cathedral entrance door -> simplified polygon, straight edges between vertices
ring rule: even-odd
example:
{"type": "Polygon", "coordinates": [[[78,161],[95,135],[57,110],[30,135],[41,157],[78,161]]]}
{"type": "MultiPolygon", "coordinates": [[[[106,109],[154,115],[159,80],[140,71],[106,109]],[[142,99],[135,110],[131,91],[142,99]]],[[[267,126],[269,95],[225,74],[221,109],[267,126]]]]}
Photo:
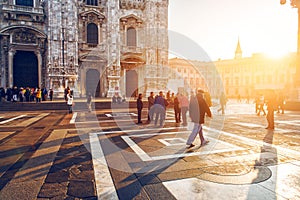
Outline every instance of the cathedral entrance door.
{"type": "Polygon", "coordinates": [[[138,76],[136,71],[134,70],[127,70],[126,73],[126,97],[137,97],[138,95],[138,76]]]}
{"type": "Polygon", "coordinates": [[[100,72],[98,70],[94,69],[89,69],[86,74],[86,91],[87,95],[89,92],[93,95],[91,96],[99,97],[101,93],[100,92],[100,72]]]}
{"type": "Polygon", "coordinates": [[[17,51],[14,57],[13,62],[13,85],[19,87],[38,87],[38,61],[36,55],[31,51],[17,51]]]}

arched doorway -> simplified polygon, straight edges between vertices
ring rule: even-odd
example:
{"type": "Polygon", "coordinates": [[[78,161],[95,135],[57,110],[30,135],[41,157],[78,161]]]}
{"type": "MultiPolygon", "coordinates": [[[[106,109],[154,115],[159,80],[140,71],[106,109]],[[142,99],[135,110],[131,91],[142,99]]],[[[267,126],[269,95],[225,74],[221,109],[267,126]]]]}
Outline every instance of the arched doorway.
{"type": "Polygon", "coordinates": [[[20,51],[18,50],[14,56],[13,63],[13,85],[19,87],[38,87],[39,83],[38,82],[38,61],[36,55],[31,51],[20,51]]]}
{"type": "Polygon", "coordinates": [[[94,69],[89,69],[86,74],[86,93],[89,94],[87,93],[91,92],[92,96],[99,97],[101,93],[100,92],[100,72],[98,70],[94,69]]]}
{"type": "Polygon", "coordinates": [[[134,70],[127,70],[126,73],[126,97],[137,97],[138,93],[138,75],[136,71],[134,70]]]}

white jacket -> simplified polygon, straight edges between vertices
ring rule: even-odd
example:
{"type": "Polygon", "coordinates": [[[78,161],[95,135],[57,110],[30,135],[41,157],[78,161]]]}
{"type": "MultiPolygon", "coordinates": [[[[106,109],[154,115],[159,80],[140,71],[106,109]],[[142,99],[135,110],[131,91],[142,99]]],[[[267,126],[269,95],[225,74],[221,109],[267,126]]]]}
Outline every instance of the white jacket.
{"type": "Polygon", "coordinates": [[[73,105],[73,99],[72,95],[68,94],[67,95],[67,105],[73,105]]]}

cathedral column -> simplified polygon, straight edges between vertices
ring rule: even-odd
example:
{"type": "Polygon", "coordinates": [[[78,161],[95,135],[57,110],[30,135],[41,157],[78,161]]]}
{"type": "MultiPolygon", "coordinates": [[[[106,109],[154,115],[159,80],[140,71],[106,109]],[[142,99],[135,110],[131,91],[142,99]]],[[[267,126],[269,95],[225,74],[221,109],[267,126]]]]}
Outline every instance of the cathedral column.
{"type": "Polygon", "coordinates": [[[42,74],[42,59],[40,51],[35,51],[35,55],[37,56],[38,66],[38,87],[41,88],[42,78],[41,80],[42,74]]]}
{"type": "Polygon", "coordinates": [[[10,51],[9,49],[8,58],[8,85],[11,89],[13,86],[13,62],[14,54],[17,52],[13,49],[11,49],[10,51]]]}
{"type": "Polygon", "coordinates": [[[121,94],[126,96],[126,81],[130,81],[131,80],[126,80],[126,75],[127,71],[124,67],[121,71],[120,86],[121,84],[120,88],[120,92],[123,93],[121,94]]]}

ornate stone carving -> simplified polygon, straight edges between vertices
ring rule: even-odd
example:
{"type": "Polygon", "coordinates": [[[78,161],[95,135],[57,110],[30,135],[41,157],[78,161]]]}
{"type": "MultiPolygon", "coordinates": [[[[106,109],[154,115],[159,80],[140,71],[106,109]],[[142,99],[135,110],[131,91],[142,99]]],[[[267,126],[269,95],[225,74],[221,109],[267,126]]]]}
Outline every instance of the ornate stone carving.
{"type": "Polygon", "coordinates": [[[30,44],[36,44],[37,42],[37,36],[36,38],[35,34],[28,32],[15,32],[13,35],[13,43],[17,43],[30,44]]]}
{"type": "Polygon", "coordinates": [[[120,8],[125,9],[142,9],[142,11],[145,7],[145,0],[119,0],[120,4],[120,8]]]}

